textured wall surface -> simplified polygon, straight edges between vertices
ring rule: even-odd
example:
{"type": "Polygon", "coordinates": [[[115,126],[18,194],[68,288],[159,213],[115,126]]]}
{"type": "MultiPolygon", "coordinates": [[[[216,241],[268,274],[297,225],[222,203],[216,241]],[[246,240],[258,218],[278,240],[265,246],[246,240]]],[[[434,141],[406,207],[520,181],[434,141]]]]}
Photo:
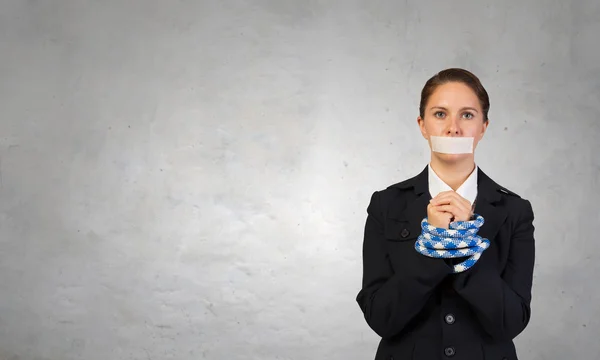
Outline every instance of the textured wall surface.
{"type": "Polygon", "coordinates": [[[458,66],[473,70],[491,93],[491,125],[475,157],[482,169],[496,181],[532,201],[536,217],[537,254],[532,323],[516,341],[522,359],[599,359],[600,243],[597,236],[600,162],[600,49],[600,3],[595,0],[569,1],[278,1],[37,1],[3,0],[0,9],[0,360],[248,359],[372,359],[379,340],[367,326],[354,299],[360,287],[362,234],[370,193],[422,171],[430,156],[416,124],[419,91],[429,76],[446,67],[458,66]]]}

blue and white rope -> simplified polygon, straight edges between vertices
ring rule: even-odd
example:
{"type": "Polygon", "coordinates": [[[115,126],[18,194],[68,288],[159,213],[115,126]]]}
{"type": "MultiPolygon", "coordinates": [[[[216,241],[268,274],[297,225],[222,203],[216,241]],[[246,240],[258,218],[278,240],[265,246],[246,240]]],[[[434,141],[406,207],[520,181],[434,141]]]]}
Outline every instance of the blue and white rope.
{"type": "Polygon", "coordinates": [[[427,217],[422,220],[421,224],[422,232],[415,243],[415,249],[420,253],[426,256],[434,258],[456,258],[470,256],[466,260],[453,266],[453,272],[458,273],[462,272],[472,267],[479,259],[482,253],[489,247],[490,243],[488,239],[485,239],[476,234],[485,221],[481,215],[475,215],[475,219],[468,221],[457,221],[451,222],[448,229],[436,227],[429,224],[427,217]]]}

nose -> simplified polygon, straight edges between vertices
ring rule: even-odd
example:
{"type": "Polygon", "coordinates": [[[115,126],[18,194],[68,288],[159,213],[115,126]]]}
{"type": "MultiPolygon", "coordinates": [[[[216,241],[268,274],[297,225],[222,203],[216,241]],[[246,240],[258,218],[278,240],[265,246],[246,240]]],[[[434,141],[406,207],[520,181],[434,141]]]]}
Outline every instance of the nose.
{"type": "Polygon", "coordinates": [[[459,127],[458,120],[453,117],[448,117],[448,125],[446,131],[446,135],[450,136],[454,136],[459,135],[460,131],[459,127]]]}

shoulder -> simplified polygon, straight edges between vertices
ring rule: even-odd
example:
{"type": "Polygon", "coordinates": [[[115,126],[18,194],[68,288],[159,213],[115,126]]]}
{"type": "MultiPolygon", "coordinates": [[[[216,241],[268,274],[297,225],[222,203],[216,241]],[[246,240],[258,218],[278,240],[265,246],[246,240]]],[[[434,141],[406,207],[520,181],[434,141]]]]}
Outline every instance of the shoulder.
{"type": "Polygon", "coordinates": [[[402,196],[403,194],[410,193],[414,192],[415,187],[418,187],[420,174],[406,179],[399,182],[393,183],[385,187],[374,191],[374,195],[380,198],[382,201],[387,202],[402,196]]]}
{"type": "Polygon", "coordinates": [[[501,202],[507,211],[508,218],[512,228],[515,231],[521,231],[518,229],[533,229],[533,224],[535,217],[533,208],[531,202],[527,199],[503,186],[499,186],[497,189],[501,197],[501,202]]]}
{"type": "Polygon", "coordinates": [[[422,174],[420,174],[395,183],[391,184],[384,189],[385,190],[389,190],[387,191],[394,189],[404,190],[413,188],[418,181],[421,176],[422,178],[422,174]]]}
{"type": "Polygon", "coordinates": [[[391,206],[397,211],[407,203],[415,199],[419,196],[428,191],[428,166],[425,166],[422,170],[410,177],[398,182],[393,183],[373,192],[371,198],[371,203],[374,203],[380,206],[380,209],[385,209],[391,206]]]}
{"type": "Polygon", "coordinates": [[[496,186],[496,191],[502,199],[503,201],[509,205],[516,206],[521,206],[527,200],[525,199],[520,195],[504,186],[500,185],[496,186]]]}
{"type": "Polygon", "coordinates": [[[425,191],[427,187],[426,179],[423,178],[423,173],[420,174],[412,177],[386,186],[373,191],[371,194],[370,202],[369,206],[370,210],[378,210],[385,214],[390,207],[391,207],[397,210],[403,207],[403,205],[415,197],[417,193],[425,191]]]}
{"type": "Polygon", "coordinates": [[[500,201],[508,209],[510,213],[518,217],[533,217],[533,211],[531,203],[529,200],[517,193],[502,185],[497,183],[490,179],[494,186],[494,190],[500,201]]]}

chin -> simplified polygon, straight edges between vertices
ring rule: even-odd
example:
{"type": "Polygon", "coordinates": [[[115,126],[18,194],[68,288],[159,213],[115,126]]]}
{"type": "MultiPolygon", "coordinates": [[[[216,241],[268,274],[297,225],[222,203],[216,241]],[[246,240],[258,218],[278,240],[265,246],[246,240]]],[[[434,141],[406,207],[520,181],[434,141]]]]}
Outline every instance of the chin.
{"type": "Polygon", "coordinates": [[[437,158],[441,161],[447,163],[457,163],[472,158],[472,154],[452,154],[434,153],[437,158]]]}

